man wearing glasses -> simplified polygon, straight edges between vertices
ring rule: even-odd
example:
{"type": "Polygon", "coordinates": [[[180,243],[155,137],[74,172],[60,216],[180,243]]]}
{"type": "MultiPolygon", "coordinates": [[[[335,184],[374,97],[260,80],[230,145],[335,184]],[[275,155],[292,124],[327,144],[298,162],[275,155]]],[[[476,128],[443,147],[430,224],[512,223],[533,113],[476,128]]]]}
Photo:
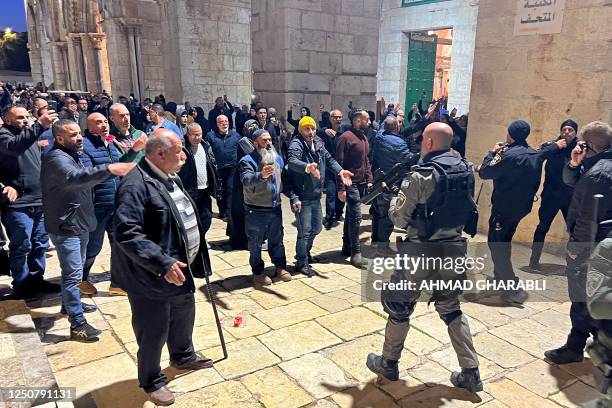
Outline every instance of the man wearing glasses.
{"type": "Polygon", "coordinates": [[[64,102],[64,106],[59,114],[59,119],[66,119],[78,122],[79,113],[78,112],[78,106],[75,100],[71,97],[67,97],[64,102]]]}

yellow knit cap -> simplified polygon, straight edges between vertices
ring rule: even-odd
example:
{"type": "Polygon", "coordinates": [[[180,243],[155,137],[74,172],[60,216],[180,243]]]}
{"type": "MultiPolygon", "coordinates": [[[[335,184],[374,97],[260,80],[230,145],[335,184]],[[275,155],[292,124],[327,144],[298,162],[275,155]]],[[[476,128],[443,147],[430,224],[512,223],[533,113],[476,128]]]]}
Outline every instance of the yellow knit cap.
{"type": "Polygon", "coordinates": [[[316,122],[315,121],[312,117],[308,116],[304,116],[304,117],[300,119],[298,127],[298,129],[301,129],[302,127],[309,126],[316,130],[317,128],[316,122]]]}

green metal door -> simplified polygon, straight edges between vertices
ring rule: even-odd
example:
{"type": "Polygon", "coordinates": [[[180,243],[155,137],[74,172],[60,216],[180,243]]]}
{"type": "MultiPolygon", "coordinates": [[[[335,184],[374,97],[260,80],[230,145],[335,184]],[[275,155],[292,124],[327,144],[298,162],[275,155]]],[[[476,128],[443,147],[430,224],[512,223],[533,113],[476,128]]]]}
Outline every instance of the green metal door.
{"type": "MultiPolygon", "coordinates": [[[[425,93],[424,102],[428,102],[432,99],[435,70],[437,35],[428,35],[421,33],[410,33],[409,42],[405,108],[407,110],[411,109],[413,103],[417,103],[424,91],[425,93]]],[[[428,109],[425,103],[422,109],[428,109]]]]}

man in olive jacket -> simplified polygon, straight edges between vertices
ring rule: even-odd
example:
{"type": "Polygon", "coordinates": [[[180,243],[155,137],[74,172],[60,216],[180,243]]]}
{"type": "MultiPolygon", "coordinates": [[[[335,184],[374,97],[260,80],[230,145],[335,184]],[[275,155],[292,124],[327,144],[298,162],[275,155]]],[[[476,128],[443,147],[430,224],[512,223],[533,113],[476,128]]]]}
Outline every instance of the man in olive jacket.
{"type": "Polygon", "coordinates": [[[133,171],[123,178],[116,194],[116,209],[114,217],[115,239],[112,244],[111,259],[111,275],[128,294],[132,315],[132,324],[138,345],[138,372],[139,384],[157,405],[171,405],[174,401],[173,393],[166,387],[167,378],[161,371],[160,364],[162,348],[167,343],[172,367],[191,370],[212,367],[211,359],[199,359],[195,353],[192,341],[195,313],[195,277],[202,278],[211,272],[210,261],[202,228],[195,205],[176,174],[185,160],[182,142],[174,132],[168,129],[160,128],[154,131],[147,141],[144,158],[133,171]]]}

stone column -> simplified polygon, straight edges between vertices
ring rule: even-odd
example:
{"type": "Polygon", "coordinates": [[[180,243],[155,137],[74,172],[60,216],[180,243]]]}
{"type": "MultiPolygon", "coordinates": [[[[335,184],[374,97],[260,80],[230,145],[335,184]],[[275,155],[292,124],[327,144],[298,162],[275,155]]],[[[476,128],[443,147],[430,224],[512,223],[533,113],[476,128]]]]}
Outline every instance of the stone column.
{"type": "Polygon", "coordinates": [[[144,70],[142,62],[141,44],[140,42],[141,26],[135,26],[134,29],[135,61],[135,65],[137,70],[137,87],[138,91],[136,94],[140,102],[142,102],[144,95],[144,70]]]}
{"type": "Polygon", "coordinates": [[[107,84],[105,83],[104,76],[103,58],[102,51],[102,41],[104,38],[104,34],[89,34],[91,40],[94,47],[94,50],[96,62],[96,71],[98,87],[98,91],[102,93],[102,90],[108,90],[107,84]]]}
{"type": "Polygon", "coordinates": [[[69,68],[69,64],[68,43],[62,43],[60,47],[61,53],[62,63],[64,75],[65,78],[64,89],[69,90],[70,86],[72,82],[72,75],[69,68]]]}
{"type": "Polygon", "coordinates": [[[131,90],[140,98],[141,93],[140,89],[140,85],[138,75],[138,61],[135,40],[135,34],[136,28],[132,26],[126,26],[127,37],[128,41],[129,55],[130,65],[131,83],[132,87],[131,90]]]}
{"type": "Polygon", "coordinates": [[[86,75],[84,53],[85,55],[85,50],[83,48],[83,42],[81,37],[77,34],[72,37],[72,44],[74,52],[74,63],[73,67],[75,87],[79,91],[87,91],[86,75]]]}
{"type": "Polygon", "coordinates": [[[62,90],[67,88],[67,73],[65,69],[67,63],[65,54],[64,49],[65,44],[58,42],[53,42],[51,45],[52,55],[53,63],[52,61],[53,75],[53,83],[55,89],[62,89],[62,90]]]}

